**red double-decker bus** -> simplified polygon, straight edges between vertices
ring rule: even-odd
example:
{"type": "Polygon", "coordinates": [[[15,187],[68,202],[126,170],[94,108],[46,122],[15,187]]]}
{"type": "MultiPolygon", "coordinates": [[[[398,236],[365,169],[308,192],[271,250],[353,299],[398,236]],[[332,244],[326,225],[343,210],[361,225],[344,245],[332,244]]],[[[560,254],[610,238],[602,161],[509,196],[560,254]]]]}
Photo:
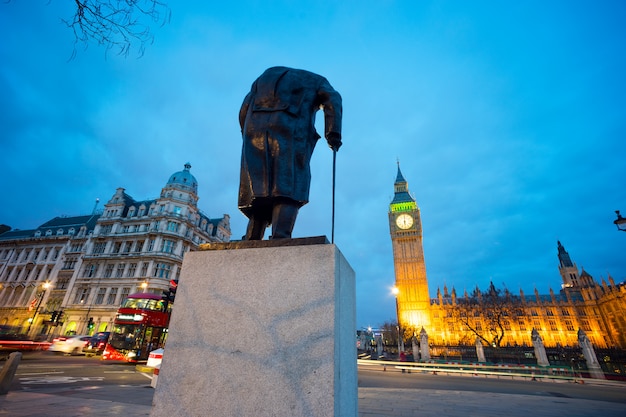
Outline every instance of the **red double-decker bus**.
{"type": "Polygon", "coordinates": [[[136,363],[147,359],[151,351],[164,346],[171,313],[171,304],[163,301],[160,295],[148,293],[137,293],[129,295],[118,310],[108,342],[102,355],[102,360],[116,360],[136,363]]]}

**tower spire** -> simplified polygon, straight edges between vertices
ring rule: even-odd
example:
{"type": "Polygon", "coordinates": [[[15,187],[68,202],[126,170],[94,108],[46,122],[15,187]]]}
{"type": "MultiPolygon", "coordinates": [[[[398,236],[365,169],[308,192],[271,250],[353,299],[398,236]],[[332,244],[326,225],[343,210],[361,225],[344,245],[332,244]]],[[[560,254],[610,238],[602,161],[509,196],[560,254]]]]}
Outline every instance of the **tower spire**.
{"type": "Polygon", "coordinates": [[[392,211],[397,211],[393,209],[407,209],[411,210],[416,208],[416,201],[411,195],[408,188],[408,183],[405,179],[401,171],[399,161],[397,161],[398,166],[396,179],[394,183],[394,196],[393,200],[391,204],[392,208],[392,211]]]}
{"type": "Polygon", "coordinates": [[[564,248],[560,241],[557,241],[558,247],[558,257],[561,267],[570,267],[574,266],[568,253],[564,248]]]}

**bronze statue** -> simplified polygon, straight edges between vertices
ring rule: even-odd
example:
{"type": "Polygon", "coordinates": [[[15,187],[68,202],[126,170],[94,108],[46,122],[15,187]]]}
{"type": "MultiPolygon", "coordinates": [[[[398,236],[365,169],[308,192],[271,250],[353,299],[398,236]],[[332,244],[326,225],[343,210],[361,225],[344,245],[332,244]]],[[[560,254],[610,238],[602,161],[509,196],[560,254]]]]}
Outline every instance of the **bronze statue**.
{"type": "Polygon", "coordinates": [[[315,129],[315,114],[321,107],[325,118],[325,138],[334,153],[341,147],[342,99],[324,77],[304,70],[281,67],[273,67],[268,69],[254,82],[241,107],[239,117],[243,140],[238,208],[249,218],[245,240],[262,240],[267,226],[272,225],[271,239],[290,238],[299,208],[308,203],[310,183],[310,160],[316,143],[320,136],[315,129]]]}

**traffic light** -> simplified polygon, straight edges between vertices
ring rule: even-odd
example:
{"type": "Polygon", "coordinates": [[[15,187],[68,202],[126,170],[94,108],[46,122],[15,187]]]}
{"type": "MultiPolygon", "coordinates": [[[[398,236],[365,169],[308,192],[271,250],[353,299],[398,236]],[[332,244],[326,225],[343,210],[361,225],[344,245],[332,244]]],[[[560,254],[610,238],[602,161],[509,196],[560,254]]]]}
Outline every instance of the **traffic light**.
{"type": "Polygon", "coordinates": [[[51,317],[50,321],[54,323],[58,322],[57,321],[58,316],[59,312],[58,311],[54,311],[51,313],[51,317]]]}
{"type": "Polygon", "coordinates": [[[63,311],[57,311],[56,322],[57,323],[63,323],[63,319],[64,313],[63,311]]]}
{"type": "Polygon", "coordinates": [[[162,300],[165,302],[166,306],[170,303],[173,303],[175,299],[176,292],[178,284],[178,279],[174,279],[176,280],[170,280],[168,290],[163,290],[162,300]]]}
{"type": "Polygon", "coordinates": [[[89,317],[88,323],[87,326],[88,331],[91,332],[94,326],[94,322],[92,317],[89,317]]]}
{"type": "Polygon", "coordinates": [[[175,292],[173,292],[170,290],[164,290],[162,296],[162,300],[166,302],[167,303],[173,302],[175,298],[175,292]]]}
{"type": "Polygon", "coordinates": [[[170,285],[169,290],[174,296],[175,296],[178,284],[178,279],[173,279],[175,280],[170,280],[169,285],[170,285]]]}

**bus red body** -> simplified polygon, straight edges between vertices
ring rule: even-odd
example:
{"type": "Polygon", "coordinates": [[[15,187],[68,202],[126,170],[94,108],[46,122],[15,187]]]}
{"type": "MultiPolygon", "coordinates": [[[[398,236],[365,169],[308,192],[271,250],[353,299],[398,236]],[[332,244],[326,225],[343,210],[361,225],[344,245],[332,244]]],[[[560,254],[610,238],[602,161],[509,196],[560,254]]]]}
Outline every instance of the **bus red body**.
{"type": "Polygon", "coordinates": [[[109,360],[124,361],[134,363],[147,360],[150,352],[163,346],[165,342],[171,313],[170,305],[166,306],[160,295],[148,293],[130,294],[118,310],[110,337],[102,355],[102,360],[109,360]]]}

